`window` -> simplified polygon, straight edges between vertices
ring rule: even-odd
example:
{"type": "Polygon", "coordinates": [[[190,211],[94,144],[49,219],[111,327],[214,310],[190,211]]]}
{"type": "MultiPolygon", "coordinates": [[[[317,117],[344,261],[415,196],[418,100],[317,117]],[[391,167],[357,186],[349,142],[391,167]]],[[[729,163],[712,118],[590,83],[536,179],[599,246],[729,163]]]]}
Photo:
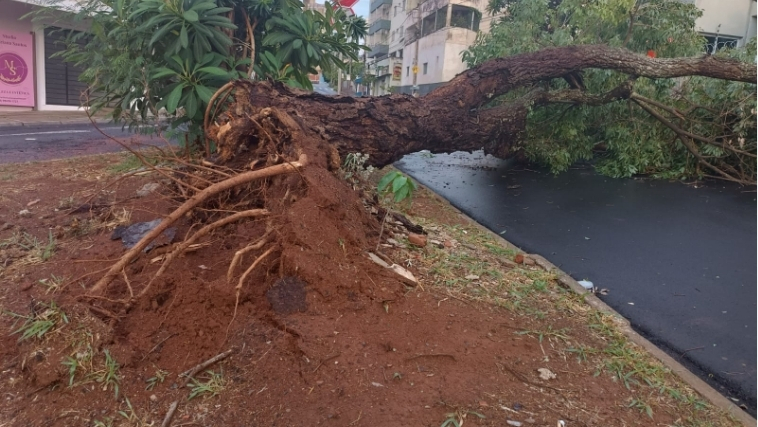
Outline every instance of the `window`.
{"type": "Polygon", "coordinates": [[[706,44],[705,49],[707,54],[713,54],[723,49],[729,49],[736,48],[739,39],[731,37],[719,36],[706,36],[706,44]]]}
{"type": "Polygon", "coordinates": [[[397,12],[398,8],[397,6],[394,6],[394,15],[392,16],[397,16],[397,12]]]}
{"type": "Polygon", "coordinates": [[[409,76],[410,68],[408,65],[406,68],[406,74],[407,78],[409,76]]]}
{"type": "Polygon", "coordinates": [[[428,63],[424,63],[423,66],[423,74],[426,75],[427,73],[428,67],[428,63]]]}

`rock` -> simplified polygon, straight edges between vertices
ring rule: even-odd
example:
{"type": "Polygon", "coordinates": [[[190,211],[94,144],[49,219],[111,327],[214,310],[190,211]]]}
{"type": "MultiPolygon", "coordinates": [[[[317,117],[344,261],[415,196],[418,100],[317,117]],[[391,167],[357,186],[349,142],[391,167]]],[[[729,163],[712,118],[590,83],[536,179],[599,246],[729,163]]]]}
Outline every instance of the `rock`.
{"type": "Polygon", "coordinates": [[[18,215],[23,218],[28,218],[32,216],[31,212],[27,209],[22,209],[24,210],[19,211],[18,215]]]}
{"type": "Polygon", "coordinates": [[[465,276],[465,279],[470,280],[477,280],[481,277],[471,274],[473,275],[469,275],[465,276]]]}
{"type": "Polygon", "coordinates": [[[528,257],[524,257],[523,261],[525,265],[532,266],[534,266],[536,263],[532,258],[528,257]]]}
{"type": "Polygon", "coordinates": [[[27,203],[26,207],[30,207],[35,205],[41,201],[41,199],[36,199],[27,203]]]}
{"type": "Polygon", "coordinates": [[[446,248],[452,248],[454,247],[454,243],[450,240],[446,240],[443,242],[443,246],[446,248]]]}
{"type": "Polygon", "coordinates": [[[549,380],[557,378],[557,375],[548,369],[546,368],[540,368],[536,370],[539,372],[539,377],[544,380],[549,380]]]}
{"type": "Polygon", "coordinates": [[[156,395],[154,394],[153,393],[150,397],[150,399],[152,402],[156,402],[158,399],[156,395]]]}
{"type": "Polygon", "coordinates": [[[14,226],[10,223],[6,222],[1,226],[0,227],[0,231],[4,231],[12,228],[14,226]]]}
{"type": "Polygon", "coordinates": [[[524,262],[524,258],[523,254],[517,254],[514,259],[514,261],[518,264],[523,264],[524,262]]]}
{"type": "Polygon", "coordinates": [[[425,247],[427,244],[427,237],[425,236],[413,233],[409,233],[408,238],[409,243],[415,246],[421,247],[425,247]]]}
{"type": "Polygon", "coordinates": [[[144,197],[148,195],[154,191],[159,188],[160,184],[154,182],[146,184],[141,188],[136,193],[138,197],[144,197]]]}
{"type": "Polygon", "coordinates": [[[511,426],[516,427],[521,427],[522,425],[522,423],[518,421],[508,420],[507,419],[506,423],[511,426]]]}

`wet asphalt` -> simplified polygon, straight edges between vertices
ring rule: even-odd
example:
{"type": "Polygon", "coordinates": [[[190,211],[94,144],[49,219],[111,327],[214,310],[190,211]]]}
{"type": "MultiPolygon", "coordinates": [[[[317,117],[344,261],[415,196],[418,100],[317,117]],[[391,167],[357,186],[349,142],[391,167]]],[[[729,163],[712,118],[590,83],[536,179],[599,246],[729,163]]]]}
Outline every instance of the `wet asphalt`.
{"type": "Polygon", "coordinates": [[[475,220],[528,252],[541,254],[577,280],[591,280],[597,288],[606,288],[608,293],[599,297],[631,322],[633,328],[754,416],[756,408],[756,194],[749,189],[717,182],[698,185],[647,179],[613,179],[596,174],[590,166],[578,167],[556,176],[544,170],[528,169],[478,153],[470,154],[433,155],[417,153],[404,158],[394,165],[443,197],[475,220]]]}

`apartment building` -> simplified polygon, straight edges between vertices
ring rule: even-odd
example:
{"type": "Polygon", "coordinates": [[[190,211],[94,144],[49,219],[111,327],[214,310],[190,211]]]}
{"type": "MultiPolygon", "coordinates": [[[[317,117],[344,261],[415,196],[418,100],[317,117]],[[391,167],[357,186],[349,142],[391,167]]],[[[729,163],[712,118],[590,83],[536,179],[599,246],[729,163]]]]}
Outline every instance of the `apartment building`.
{"type": "MultiPolygon", "coordinates": [[[[466,69],[466,65],[461,61],[461,53],[473,44],[479,31],[487,32],[493,21],[499,18],[490,16],[485,12],[487,0],[372,0],[370,4],[368,45],[371,49],[367,56],[367,69],[377,77],[370,94],[375,95],[397,92],[425,95],[466,69]]],[[[756,36],[756,0],[681,0],[693,4],[703,10],[703,16],[696,21],[697,29],[707,38],[709,52],[725,47],[741,46],[749,39],[756,36]]]]}

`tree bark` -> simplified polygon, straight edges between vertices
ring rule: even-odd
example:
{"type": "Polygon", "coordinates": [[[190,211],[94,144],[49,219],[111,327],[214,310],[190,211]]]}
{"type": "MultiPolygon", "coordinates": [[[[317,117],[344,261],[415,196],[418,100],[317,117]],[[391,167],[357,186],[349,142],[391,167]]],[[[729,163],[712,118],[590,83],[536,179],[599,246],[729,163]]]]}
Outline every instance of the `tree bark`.
{"type": "Polygon", "coordinates": [[[222,124],[207,127],[209,138],[217,140],[223,160],[228,160],[240,152],[240,144],[250,144],[260,137],[261,124],[252,117],[264,109],[275,110],[277,117],[290,123],[300,136],[326,143],[342,156],[352,152],[369,153],[369,164],[379,167],[392,163],[406,154],[428,149],[433,153],[480,150],[506,159],[523,138],[528,110],[534,106],[558,102],[599,105],[631,97],[634,78],[641,77],[656,79],[689,76],[703,76],[727,80],[756,83],[756,65],[710,56],[690,58],[652,58],[604,45],[586,45],[546,49],[541,51],[492,60],[462,73],[446,84],[424,97],[418,98],[400,94],[372,98],[330,97],[301,91],[270,82],[236,81],[236,104],[220,120],[222,124]],[[589,94],[577,89],[552,92],[535,88],[536,84],[590,68],[613,70],[630,75],[629,81],[604,94],[589,94]],[[523,96],[496,108],[482,108],[494,98],[521,88],[533,88],[523,96]]]}

